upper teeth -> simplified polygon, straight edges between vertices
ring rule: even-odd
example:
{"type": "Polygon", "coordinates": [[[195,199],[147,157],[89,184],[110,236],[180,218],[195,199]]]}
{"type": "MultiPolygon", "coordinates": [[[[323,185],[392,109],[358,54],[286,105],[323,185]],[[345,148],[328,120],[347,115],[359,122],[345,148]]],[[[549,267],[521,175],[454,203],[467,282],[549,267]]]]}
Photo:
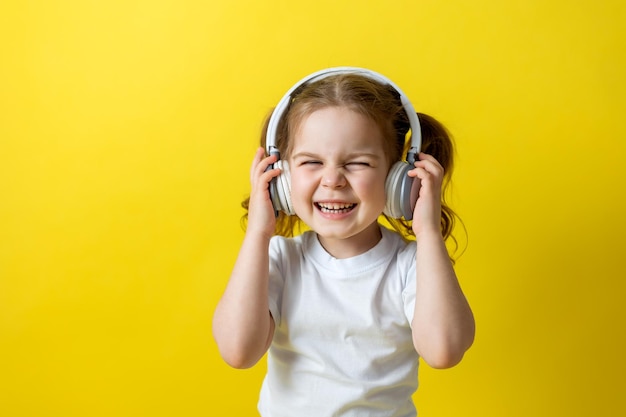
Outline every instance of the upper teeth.
{"type": "Polygon", "coordinates": [[[332,210],[339,210],[343,209],[350,208],[355,204],[343,203],[319,203],[318,205],[322,208],[332,210]]]}

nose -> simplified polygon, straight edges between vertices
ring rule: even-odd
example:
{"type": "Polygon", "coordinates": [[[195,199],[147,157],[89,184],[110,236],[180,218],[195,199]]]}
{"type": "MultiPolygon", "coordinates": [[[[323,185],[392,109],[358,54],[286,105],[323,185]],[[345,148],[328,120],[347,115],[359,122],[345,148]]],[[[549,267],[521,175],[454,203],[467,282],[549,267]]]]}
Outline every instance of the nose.
{"type": "Polygon", "coordinates": [[[322,186],[329,188],[343,188],[346,184],[346,179],[340,168],[334,167],[328,167],[323,171],[322,182],[322,186]]]}

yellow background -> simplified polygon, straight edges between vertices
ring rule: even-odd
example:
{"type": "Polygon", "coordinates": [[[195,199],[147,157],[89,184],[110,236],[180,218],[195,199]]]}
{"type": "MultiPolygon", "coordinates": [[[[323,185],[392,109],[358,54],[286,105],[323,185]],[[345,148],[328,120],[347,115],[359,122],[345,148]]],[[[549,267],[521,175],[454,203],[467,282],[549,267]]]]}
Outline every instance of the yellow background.
{"type": "Polygon", "coordinates": [[[264,365],[245,371],[230,370],[219,358],[210,330],[211,315],[225,284],[242,237],[239,202],[248,191],[248,168],[256,146],[262,117],[292,83],[309,73],[328,66],[347,65],[370,67],[388,76],[404,89],[418,110],[436,115],[456,136],[459,157],[451,200],[469,228],[468,248],[456,266],[476,315],[478,328],[476,343],[460,366],[444,372],[422,368],[416,401],[421,416],[616,416],[625,414],[625,275],[624,267],[626,151],[625,2],[619,1],[512,0],[442,1],[204,1],[194,0],[120,1],[8,1],[0,5],[0,416],[253,416],[264,365]]]}

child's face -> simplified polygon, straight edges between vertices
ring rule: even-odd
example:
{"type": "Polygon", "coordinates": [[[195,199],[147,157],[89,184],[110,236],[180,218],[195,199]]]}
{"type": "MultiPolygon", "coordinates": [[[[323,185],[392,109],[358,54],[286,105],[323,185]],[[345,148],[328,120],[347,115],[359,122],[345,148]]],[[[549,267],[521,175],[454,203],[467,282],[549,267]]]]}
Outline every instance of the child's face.
{"type": "Polygon", "coordinates": [[[382,132],[373,121],[362,115],[343,107],[328,107],[314,112],[303,120],[294,135],[292,152],[289,158],[291,177],[291,198],[296,214],[312,229],[318,233],[322,245],[332,254],[338,256],[330,248],[337,248],[346,256],[352,256],[373,247],[380,238],[377,220],[385,205],[385,181],[389,166],[384,152],[382,132]]]}

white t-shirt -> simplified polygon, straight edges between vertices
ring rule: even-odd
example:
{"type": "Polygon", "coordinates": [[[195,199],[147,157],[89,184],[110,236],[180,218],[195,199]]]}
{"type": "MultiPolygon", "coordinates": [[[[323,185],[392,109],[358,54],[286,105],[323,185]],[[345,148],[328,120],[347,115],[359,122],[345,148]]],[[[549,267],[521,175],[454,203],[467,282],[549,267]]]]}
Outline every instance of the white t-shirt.
{"type": "Polygon", "coordinates": [[[417,415],[411,397],[417,388],[418,355],[413,345],[410,324],[413,316],[415,299],[415,242],[406,242],[396,233],[381,226],[382,238],[375,247],[363,254],[347,259],[336,259],[324,250],[314,232],[307,232],[295,238],[273,237],[270,244],[270,267],[269,306],[276,325],[273,341],[268,353],[268,370],[260,393],[259,410],[263,417],[380,417],[407,417],[417,415]]]}

